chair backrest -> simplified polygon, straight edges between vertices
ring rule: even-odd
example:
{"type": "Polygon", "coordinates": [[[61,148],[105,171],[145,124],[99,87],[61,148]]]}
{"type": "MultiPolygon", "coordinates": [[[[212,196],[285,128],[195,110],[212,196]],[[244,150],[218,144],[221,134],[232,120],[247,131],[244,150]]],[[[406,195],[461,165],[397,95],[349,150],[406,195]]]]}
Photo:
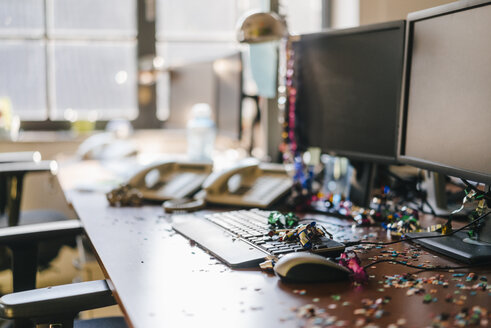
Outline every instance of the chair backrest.
{"type": "MultiPolygon", "coordinates": [[[[25,152],[10,152],[0,153],[0,163],[25,162],[39,162],[41,159],[41,154],[36,151],[27,151],[25,152]]],[[[7,204],[8,186],[7,179],[4,175],[0,175],[0,216],[4,215],[7,204]]]]}

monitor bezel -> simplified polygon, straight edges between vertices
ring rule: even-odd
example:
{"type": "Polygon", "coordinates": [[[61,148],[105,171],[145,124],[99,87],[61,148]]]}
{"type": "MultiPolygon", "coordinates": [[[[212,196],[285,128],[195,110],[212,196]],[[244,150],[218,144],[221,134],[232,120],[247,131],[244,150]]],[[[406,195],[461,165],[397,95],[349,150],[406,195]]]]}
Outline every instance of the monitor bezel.
{"type": "MultiPolygon", "coordinates": [[[[321,32],[301,35],[298,41],[294,41],[300,43],[306,41],[314,40],[321,37],[329,37],[327,38],[349,35],[361,34],[375,32],[390,30],[397,30],[402,29],[403,38],[405,34],[406,24],[406,20],[396,20],[388,22],[364,25],[358,27],[339,29],[326,30],[321,32]]],[[[396,114],[395,130],[393,136],[396,140],[393,151],[394,156],[388,156],[359,151],[350,151],[339,149],[322,149],[323,152],[335,156],[343,156],[355,160],[369,161],[371,162],[383,164],[397,164],[399,125],[400,120],[399,118],[400,112],[398,106],[395,108],[396,114]]],[[[402,79],[405,48],[405,43],[403,39],[402,44],[402,50],[403,58],[401,61],[400,73],[402,79]]],[[[396,103],[399,103],[401,99],[401,87],[398,90],[396,103]]]]}
{"type": "Polygon", "coordinates": [[[466,170],[441,163],[406,155],[404,147],[405,146],[406,128],[408,104],[409,84],[410,73],[412,43],[415,23],[421,21],[462,11],[473,9],[491,4],[491,0],[465,0],[448,4],[416,12],[408,14],[406,27],[405,48],[401,100],[398,129],[399,132],[397,146],[397,161],[403,164],[411,165],[420,168],[470,180],[487,184],[491,184],[491,175],[481,173],[481,172],[466,170]]]}

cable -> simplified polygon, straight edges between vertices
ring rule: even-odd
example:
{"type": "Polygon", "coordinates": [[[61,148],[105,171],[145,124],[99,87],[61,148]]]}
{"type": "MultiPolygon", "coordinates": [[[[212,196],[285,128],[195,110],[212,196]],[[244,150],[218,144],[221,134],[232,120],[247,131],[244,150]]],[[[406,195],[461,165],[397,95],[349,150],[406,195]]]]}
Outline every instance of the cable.
{"type": "Polygon", "coordinates": [[[407,192],[411,192],[415,193],[415,197],[421,199],[421,204],[417,204],[416,202],[412,201],[411,202],[420,207],[418,211],[426,214],[431,214],[436,217],[436,213],[432,205],[428,202],[426,193],[417,187],[417,181],[413,181],[407,180],[390,171],[390,169],[384,169],[384,172],[395,179],[401,182],[407,192]],[[431,213],[424,212],[424,208],[425,204],[429,209],[431,213]]]}
{"type": "Polygon", "coordinates": [[[378,260],[364,266],[363,267],[365,270],[371,266],[372,266],[379,263],[389,262],[420,270],[421,271],[436,271],[445,270],[465,269],[477,266],[484,266],[491,263],[491,262],[483,263],[477,263],[469,265],[463,266],[446,266],[426,267],[422,267],[414,265],[408,264],[402,261],[390,259],[384,259],[382,260],[378,260]]]}
{"type": "Polygon", "coordinates": [[[466,180],[465,179],[461,179],[464,184],[469,188],[473,190],[479,195],[486,199],[486,200],[491,201],[491,196],[487,193],[477,188],[466,180]]]}
{"type": "Polygon", "coordinates": [[[461,178],[461,180],[465,185],[467,187],[471,189],[472,189],[478,193],[482,193],[482,191],[480,190],[465,179],[461,178]]]}
{"type": "Polygon", "coordinates": [[[451,233],[443,235],[422,236],[418,237],[405,238],[401,238],[400,240],[389,242],[380,243],[378,242],[369,242],[365,241],[349,242],[345,243],[345,246],[348,247],[366,244],[373,245],[380,245],[384,246],[398,243],[403,242],[422,239],[438,238],[450,236],[458,232],[463,230],[468,227],[483,219],[490,214],[491,214],[491,211],[482,215],[474,220],[468,224],[458,229],[452,231],[451,233]]]}

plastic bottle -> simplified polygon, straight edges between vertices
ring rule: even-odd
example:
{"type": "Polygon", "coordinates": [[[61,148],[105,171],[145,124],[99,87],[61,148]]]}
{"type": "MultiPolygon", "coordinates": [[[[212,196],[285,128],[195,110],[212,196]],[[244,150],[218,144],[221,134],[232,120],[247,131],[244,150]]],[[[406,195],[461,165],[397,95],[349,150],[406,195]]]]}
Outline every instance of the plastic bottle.
{"type": "Polygon", "coordinates": [[[188,157],[191,161],[202,162],[211,162],[216,134],[216,127],[214,122],[211,117],[211,109],[209,105],[205,103],[200,103],[194,105],[191,111],[191,118],[187,124],[187,143],[188,157]]]}

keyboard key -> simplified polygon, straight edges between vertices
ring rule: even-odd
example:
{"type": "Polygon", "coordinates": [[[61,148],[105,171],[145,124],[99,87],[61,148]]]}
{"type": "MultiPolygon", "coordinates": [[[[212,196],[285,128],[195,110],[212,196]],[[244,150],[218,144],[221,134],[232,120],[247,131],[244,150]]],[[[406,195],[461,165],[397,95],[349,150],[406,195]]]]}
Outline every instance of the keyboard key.
{"type": "Polygon", "coordinates": [[[279,249],[281,250],[276,250],[272,251],[272,254],[275,255],[286,254],[291,252],[291,250],[289,249],[279,249]]]}

